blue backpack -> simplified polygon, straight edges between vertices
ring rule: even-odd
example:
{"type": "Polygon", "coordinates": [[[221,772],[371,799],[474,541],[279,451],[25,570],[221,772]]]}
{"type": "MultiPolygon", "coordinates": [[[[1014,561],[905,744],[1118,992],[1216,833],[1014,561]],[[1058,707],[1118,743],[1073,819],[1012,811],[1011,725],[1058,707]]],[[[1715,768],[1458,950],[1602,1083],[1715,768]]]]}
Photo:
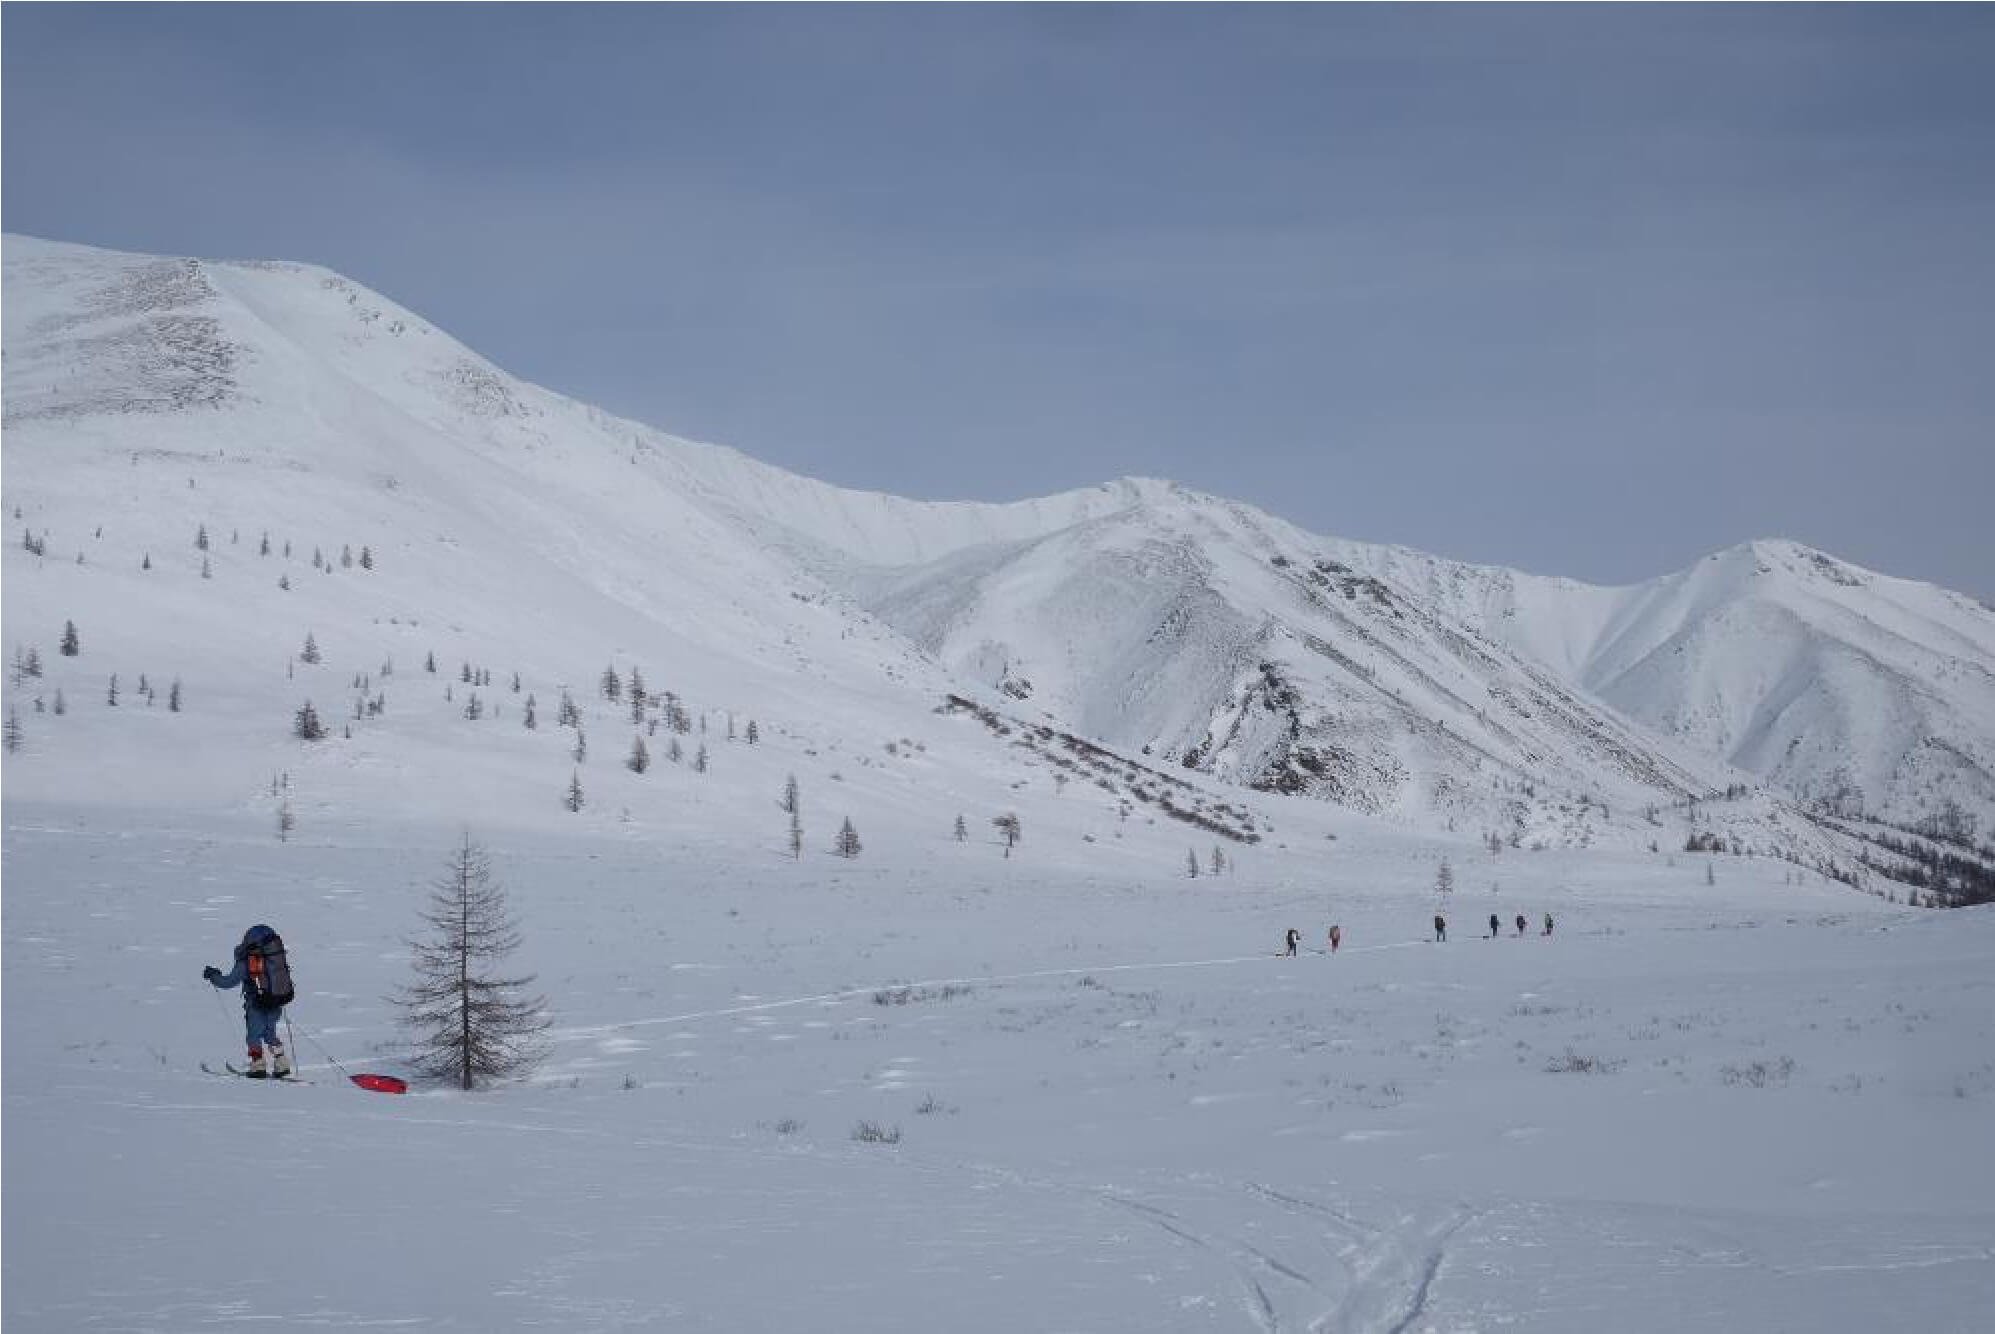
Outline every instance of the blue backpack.
{"type": "Polygon", "coordinates": [[[279,1010],[294,999],[295,992],[284,945],[279,935],[267,925],[257,925],[247,932],[240,947],[255,1008],[268,1011],[279,1010]]]}

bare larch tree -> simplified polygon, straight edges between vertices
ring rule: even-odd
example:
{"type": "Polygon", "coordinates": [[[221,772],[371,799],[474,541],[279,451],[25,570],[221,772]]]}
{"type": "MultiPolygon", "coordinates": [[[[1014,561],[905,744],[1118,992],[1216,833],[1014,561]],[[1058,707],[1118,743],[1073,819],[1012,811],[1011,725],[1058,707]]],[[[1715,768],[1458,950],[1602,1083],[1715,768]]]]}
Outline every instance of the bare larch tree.
{"type": "Polygon", "coordinates": [[[412,1039],[412,1062],[422,1073],[472,1090],[479,1081],[523,1075],[544,1059],[547,1021],[545,998],[525,994],[534,978],[496,976],[502,961],[517,949],[522,939],[484,849],[467,835],[451,855],[420,916],[428,931],[427,938],[409,941],[414,978],[395,999],[401,1010],[401,1023],[412,1039]]]}

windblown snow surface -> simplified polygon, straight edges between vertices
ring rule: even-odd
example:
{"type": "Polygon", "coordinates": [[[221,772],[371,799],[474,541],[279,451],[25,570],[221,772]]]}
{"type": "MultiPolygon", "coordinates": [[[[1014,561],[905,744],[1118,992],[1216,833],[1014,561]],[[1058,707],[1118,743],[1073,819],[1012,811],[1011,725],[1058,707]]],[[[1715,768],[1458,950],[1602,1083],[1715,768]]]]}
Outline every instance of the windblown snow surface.
{"type": "MultiPolygon", "coordinates": [[[[1668,640],[1609,633],[1633,595],[1580,592],[1552,632],[1518,629],[1550,583],[1446,573],[1412,554],[1307,541],[1269,519],[1137,481],[1015,506],[938,506],[840,491],[614,419],[514,380],[389,301],[320,269],[156,259],[7,240],[5,638],[41,661],[4,693],[22,745],[4,757],[4,1321],[19,1330],[438,1329],[1582,1331],[1984,1329],[1995,1302],[1995,915],[1913,911],[1774,857],[1677,853],[1706,792],[1746,773],[1719,753],[1739,719],[1653,735],[1614,691],[1668,640]],[[344,1073],[405,1070],[392,1006],[427,883],[465,832],[489,847],[555,1025],[536,1077],[480,1092],[364,1093],[344,1073]],[[1390,674],[1388,692],[1334,694],[1407,776],[1346,802],[1242,787],[1170,701],[1196,685],[1221,716],[1243,641],[1390,674]],[[201,1072],[241,1053],[239,1006],[199,979],[256,920],[283,931],[302,992],[292,1011],[305,1085],[260,1085],[201,1072]],[[1140,570],[1172,577],[1153,659],[1122,642],[1140,570]],[[1540,758],[1522,846],[1486,846],[1478,785],[1518,804],[1540,758]],[[597,689],[609,664],[686,707],[684,734],[597,689]],[[1486,683],[1530,716],[1479,731],[1486,683]],[[800,858],[776,802],[793,773],[802,793],[800,858]],[[332,735],[306,744],[288,728],[311,698],[332,735]],[[1308,619],[1298,629],[1254,581],[1264,567],[1308,619]],[[1085,592],[1057,548],[1120,576],[1085,592]],[[1010,810],[1025,836],[1007,858],[990,820],[1010,810]],[[865,844],[850,861],[828,850],[848,816],[865,844]],[[1095,653],[1122,644],[1120,693],[1095,653]],[[555,723],[565,689],[583,726],[555,723]]],[[[1974,721],[1975,612],[1944,602],[1950,656],[1928,664],[1974,721]]],[[[1808,836],[1775,792],[1756,791],[1735,829],[1808,836]]],[[[1775,566],[1814,560],[1785,547],[1725,558],[1775,566]]],[[[1954,739],[1970,770],[1985,743],[1966,723],[1954,739]]]]}

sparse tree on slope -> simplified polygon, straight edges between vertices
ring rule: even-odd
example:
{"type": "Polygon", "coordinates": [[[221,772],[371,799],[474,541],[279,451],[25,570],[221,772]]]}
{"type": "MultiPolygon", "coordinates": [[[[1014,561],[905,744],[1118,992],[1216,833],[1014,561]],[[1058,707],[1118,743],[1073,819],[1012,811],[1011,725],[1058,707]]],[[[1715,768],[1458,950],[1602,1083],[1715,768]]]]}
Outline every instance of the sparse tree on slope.
{"type": "Polygon", "coordinates": [[[643,737],[639,735],[634,740],[630,755],[626,761],[627,768],[640,775],[647,771],[651,762],[643,737]]]}
{"type": "Polygon", "coordinates": [[[80,652],[80,641],[77,629],[72,621],[66,621],[64,631],[59,644],[60,655],[72,657],[78,656],[80,652]]]}
{"type": "Polygon", "coordinates": [[[792,773],[786,779],[782,797],[779,804],[781,809],[790,814],[798,814],[800,810],[799,788],[795,777],[792,773]]]}
{"type": "Polygon", "coordinates": [[[575,770],[571,778],[571,782],[564,798],[564,807],[572,813],[578,813],[583,807],[585,803],[583,790],[579,780],[579,770],[575,770]]]}
{"type": "Polygon", "coordinates": [[[1455,881],[1451,863],[1444,858],[1440,863],[1436,876],[1435,887],[1438,893],[1445,896],[1453,892],[1455,881]]]}
{"type": "Polygon", "coordinates": [[[301,740],[316,741],[324,738],[326,732],[311,702],[307,700],[294,716],[294,735],[301,740]]]}
{"type": "Polygon", "coordinates": [[[1200,875],[1198,859],[1194,850],[1188,850],[1187,857],[1187,866],[1188,878],[1196,878],[1200,875]]]}
{"type": "Polygon", "coordinates": [[[1011,849],[1021,840],[1021,824],[1017,814],[1009,812],[994,819],[992,823],[1004,839],[1005,855],[1008,859],[1011,849]]]}
{"type": "Polygon", "coordinates": [[[838,855],[848,858],[856,858],[861,850],[860,839],[849,817],[845,817],[837,837],[834,849],[838,855]]]}
{"type": "Polygon", "coordinates": [[[532,976],[504,977],[496,972],[521,943],[521,936],[483,848],[467,836],[452,854],[420,916],[427,930],[423,938],[409,942],[414,977],[396,999],[402,1011],[401,1021],[412,1042],[412,1063],[424,1073],[470,1091],[481,1081],[518,1076],[531,1070],[545,1056],[546,1004],[542,997],[526,995],[532,976]]]}
{"type": "Polygon", "coordinates": [[[961,843],[967,841],[967,826],[964,816],[959,813],[955,820],[953,833],[955,841],[961,843]]]}
{"type": "Polygon", "coordinates": [[[10,706],[4,730],[4,746],[7,753],[17,753],[24,743],[24,732],[16,710],[10,706]]]}
{"type": "Polygon", "coordinates": [[[309,631],[299,656],[301,662],[316,665],[322,661],[322,654],[316,643],[314,635],[309,631]]]}

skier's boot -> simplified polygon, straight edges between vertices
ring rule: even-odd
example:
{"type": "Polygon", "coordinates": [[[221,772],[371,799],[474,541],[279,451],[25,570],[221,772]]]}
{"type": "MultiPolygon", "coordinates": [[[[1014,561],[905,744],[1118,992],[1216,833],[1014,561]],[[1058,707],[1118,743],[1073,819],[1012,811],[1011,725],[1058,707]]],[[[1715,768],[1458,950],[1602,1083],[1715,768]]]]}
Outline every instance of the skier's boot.
{"type": "Polygon", "coordinates": [[[265,1062],[263,1049],[259,1047],[248,1048],[249,1064],[244,1073],[247,1077],[260,1079],[268,1077],[268,1072],[265,1062]]]}
{"type": "Polygon", "coordinates": [[[289,1078],[293,1072],[288,1052],[281,1045],[273,1043],[269,1049],[274,1061],[273,1077],[280,1079],[289,1078]]]}

